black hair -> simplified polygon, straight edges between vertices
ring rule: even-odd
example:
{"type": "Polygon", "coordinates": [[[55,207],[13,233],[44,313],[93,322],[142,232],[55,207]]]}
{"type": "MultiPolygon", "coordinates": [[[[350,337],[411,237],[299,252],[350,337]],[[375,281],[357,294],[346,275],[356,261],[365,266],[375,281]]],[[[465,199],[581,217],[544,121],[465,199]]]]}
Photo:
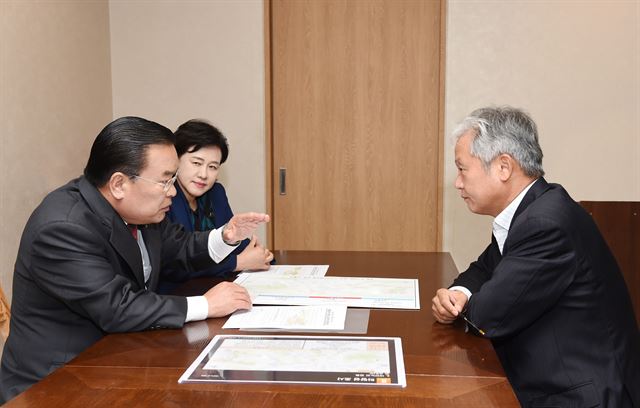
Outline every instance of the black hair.
{"type": "Polygon", "coordinates": [[[179,126],[175,133],[175,146],[179,157],[188,152],[192,153],[204,147],[215,146],[219,148],[221,152],[221,164],[225,162],[229,153],[228,145],[226,137],[214,126],[202,120],[193,119],[186,122],[179,126]]]}
{"type": "Polygon", "coordinates": [[[114,172],[121,172],[129,176],[139,175],[142,169],[146,168],[146,151],[150,145],[167,144],[172,146],[175,142],[175,137],[169,129],[157,123],[142,118],[129,116],[117,119],[105,126],[94,141],[87,164],[84,170],[84,175],[91,184],[97,187],[104,187],[114,172]]]}

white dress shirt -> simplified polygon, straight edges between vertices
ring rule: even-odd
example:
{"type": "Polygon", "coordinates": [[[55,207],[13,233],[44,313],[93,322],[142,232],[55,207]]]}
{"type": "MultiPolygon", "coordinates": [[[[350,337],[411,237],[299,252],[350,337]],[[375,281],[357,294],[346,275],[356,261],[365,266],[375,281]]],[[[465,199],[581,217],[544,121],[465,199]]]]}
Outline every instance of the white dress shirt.
{"type": "MultiPolygon", "coordinates": [[[[208,246],[210,256],[216,263],[220,263],[224,259],[232,252],[236,249],[238,245],[229,245],[225,243],[222,237],[224,226],[222,227],[211,231],[209,235],[208,246]]],[[[207,299],[203,296],[193,296],[187,298],[188,307],[185,322],[203,320],[207,318],[209,309],[207,299]]]]}

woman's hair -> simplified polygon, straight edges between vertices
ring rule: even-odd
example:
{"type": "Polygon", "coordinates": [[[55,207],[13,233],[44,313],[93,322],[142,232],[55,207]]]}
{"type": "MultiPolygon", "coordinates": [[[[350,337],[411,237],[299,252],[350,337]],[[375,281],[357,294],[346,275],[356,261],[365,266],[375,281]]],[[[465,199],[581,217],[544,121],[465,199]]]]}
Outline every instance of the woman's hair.
{"type": "Polygon", "coordinates": [[[229,150],[226,137],[214,126],[203,120],[192,119],[179,126],[175,133],[175,147],[179,157],[188,152],[194,152],[204,147],[211,146],[215,146],[219,148],[221,152],[221,164],[225,162],[228,156],[229,150]]]}

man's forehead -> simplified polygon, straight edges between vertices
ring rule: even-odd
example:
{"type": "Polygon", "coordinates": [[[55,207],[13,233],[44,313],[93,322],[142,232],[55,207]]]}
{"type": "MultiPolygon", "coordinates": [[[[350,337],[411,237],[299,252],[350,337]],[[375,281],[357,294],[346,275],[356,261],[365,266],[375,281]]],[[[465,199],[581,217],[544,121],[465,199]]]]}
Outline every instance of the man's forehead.
{"type": "Polygon", "coordinates": [[[145,165],[141,172],[153,173],[157,175],[165,175],[167,176],[175,174],[178,168],[179,160],[174,146],[169,144],[157,144],[155,145],[151,145],[146,149],[145,156],[145,165]]]}
{"type": "Polygon", "coordinates": [[[456,159],[458,159],[462,154],[467,153],[469,149],[466,147],[466,143],[463,142],[462,139],[458,139],[456,143],[455,148],[454,150],[456,159]]]}

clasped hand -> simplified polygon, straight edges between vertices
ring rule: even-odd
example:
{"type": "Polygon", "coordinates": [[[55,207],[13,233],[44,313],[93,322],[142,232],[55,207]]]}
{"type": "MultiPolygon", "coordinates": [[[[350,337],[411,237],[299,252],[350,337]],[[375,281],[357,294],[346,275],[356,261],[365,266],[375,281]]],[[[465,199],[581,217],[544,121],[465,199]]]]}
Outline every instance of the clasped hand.
{"type": "Polygon", "coordinates": [[[449,324],[456,320],[464,309],[468,300],[467,296],[463,292],[455,290],[451,290],[444,288],[442,288],[437,290],[436,294],[432,300],[432,312],[436,320],[441,323],[449,324]]]}

